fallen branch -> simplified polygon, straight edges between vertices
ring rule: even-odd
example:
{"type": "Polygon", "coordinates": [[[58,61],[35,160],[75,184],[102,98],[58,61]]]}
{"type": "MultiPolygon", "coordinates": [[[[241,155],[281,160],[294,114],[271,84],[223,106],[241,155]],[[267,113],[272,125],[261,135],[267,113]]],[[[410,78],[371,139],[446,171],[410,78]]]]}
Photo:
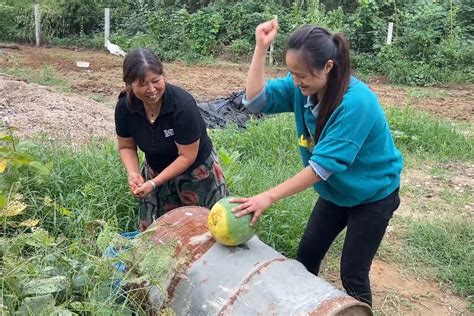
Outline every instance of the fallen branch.
{"type": "Polygon", "coordinates": [[[0,43],[0,48],[18,49],[20,49],[20,46],[16,44],[6,44],[0,43]]]}

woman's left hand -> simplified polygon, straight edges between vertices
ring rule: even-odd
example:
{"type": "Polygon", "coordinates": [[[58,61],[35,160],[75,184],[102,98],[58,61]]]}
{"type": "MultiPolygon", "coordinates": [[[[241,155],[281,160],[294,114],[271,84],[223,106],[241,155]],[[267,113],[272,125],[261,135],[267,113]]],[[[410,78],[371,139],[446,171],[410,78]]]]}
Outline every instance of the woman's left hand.
{"type": "Polygon", "coordinates": [[[267,209],[273,204],[272,198],[268,192],[264,192],[249,198],[237,198],[229,200],[232,203],[241,203],[240,205],[233,208],[232,211],[236,216],[236,217],[240,217],[253,212],[253,216],[251,221],[251,225],[255,225],[258,219],[263,213],[267,209]]]}
{"type": "Polygon", "coordinates": [[[135,194],[140,197],[143,198],[149,195],[153,190],[154,189],[152,184],[148,181],[144,183],[134,191],[134,195],[135,194]]]}

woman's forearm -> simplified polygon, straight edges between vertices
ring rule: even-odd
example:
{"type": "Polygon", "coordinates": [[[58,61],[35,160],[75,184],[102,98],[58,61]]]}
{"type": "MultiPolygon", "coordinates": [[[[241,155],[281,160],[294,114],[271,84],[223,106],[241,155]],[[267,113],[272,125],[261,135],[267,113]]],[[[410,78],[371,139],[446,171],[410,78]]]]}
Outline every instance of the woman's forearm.
{"type": "Polygon", "coordinates": [[[129,175],[133,173],[139,173],[138,158],[137,152],[136,149],[128,148],[121,148],[119,151],[122,162],[126,170],[129,175]]]}
{"type": "Polygon", "coordinates": [[[249,70],[246,83],[246,99],[251,100],[256,96],[264,89],[265,85],[265,66],[266,56],[267,52],[265,48],[260,46],[256,46],[253,56],[251,64],[249,70]]]}
{"type": "Polygon", "coordinates": [[[181,174],[185,172],[195,161],[195,159],[192,159],[183,155],[179,155],[172,163],[161,172],[155,178],[151,179],[157,186],[159,186],[181,174]]]}
{"type": "Polygon", "coordinates": [[[280,184],[266,191],[269,195],[272,201],[275,202],[279,200],[293,195],[306,189],[307,188],[320,181],[321,179],[314,171],[312,167],[308,166],[297,174],[291,178],[280,184]]]}

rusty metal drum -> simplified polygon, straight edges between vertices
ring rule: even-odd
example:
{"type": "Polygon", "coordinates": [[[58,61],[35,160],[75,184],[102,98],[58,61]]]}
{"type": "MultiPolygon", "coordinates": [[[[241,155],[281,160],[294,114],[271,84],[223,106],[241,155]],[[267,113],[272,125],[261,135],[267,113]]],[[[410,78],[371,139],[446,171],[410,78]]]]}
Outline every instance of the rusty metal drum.
{"type": "MultiPolygon", "coordinates": [[[[261,241],[255,236],[245,244],[237,247],[227,247],[215,242],[208,231],[207,224],[208,209],[201,207],[180,207],[161,217],[149,228],[151,241],[161,244],[171,238],[177,241],[176,256],[186,257],[184,269],[175,275],[167,290],[167,305],[178,315],[286,315],[373,315],[369,306],[356,300],[334,287],[326,281],[308,272],[302,264],[295,260],[287,258],[261,241]]],[[[161,306],[150,306],[150,310],[156,311],[161,306]]],[[[149,299],[149,304],[153,305],[154,299],[149,299]]]]}

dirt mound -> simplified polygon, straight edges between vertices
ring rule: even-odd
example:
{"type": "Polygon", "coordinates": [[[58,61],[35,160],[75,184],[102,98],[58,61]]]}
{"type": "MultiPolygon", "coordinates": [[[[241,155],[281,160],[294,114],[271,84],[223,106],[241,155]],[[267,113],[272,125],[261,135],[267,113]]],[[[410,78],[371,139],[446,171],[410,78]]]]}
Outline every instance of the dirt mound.
{"type": "Polygon", "coordinates": [[[94,138],[102,139],[106,138],[111,139],[115,136],[114,127],[113,109],[92,100],[73,94],[61,94],[47,87],[27,83],[9,78],[0,77],[0,120],[18,128],[15,133],[19,138],[28,138],[44,134],[49,139],[56,139],[76,145],[80,145],[94,138]]]}

